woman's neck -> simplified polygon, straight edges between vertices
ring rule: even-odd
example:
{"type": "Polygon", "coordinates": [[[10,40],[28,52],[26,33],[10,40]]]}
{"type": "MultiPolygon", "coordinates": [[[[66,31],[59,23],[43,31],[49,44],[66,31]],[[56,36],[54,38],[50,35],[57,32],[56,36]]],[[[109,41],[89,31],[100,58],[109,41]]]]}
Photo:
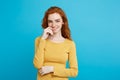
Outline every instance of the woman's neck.
{"type": "Polygon", "coordinates": [[[59,33],[55,33],[47,38],[50,40],[55,41],[63,41],[65,39],[62,35],[61,32],[57,32],[59,33]]]}

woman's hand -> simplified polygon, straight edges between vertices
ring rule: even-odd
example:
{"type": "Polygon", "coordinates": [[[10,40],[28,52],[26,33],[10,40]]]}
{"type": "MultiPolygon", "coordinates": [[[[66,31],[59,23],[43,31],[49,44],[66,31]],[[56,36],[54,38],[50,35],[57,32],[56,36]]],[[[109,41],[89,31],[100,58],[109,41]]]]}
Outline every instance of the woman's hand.
{"type": "Polygon", "coordinates": [[[47,39],[49,35],[53,35],[53,32],[51,27],[46,27],[48,28],[44,29],[44,32],[42,36],[42,39],[47,39]]]}
{"type": "Polygon", "coordinates": [[[53,66],[43,66],[39,71],[41,75],[43,75],[53,72],[54,68],[53,66]]]}

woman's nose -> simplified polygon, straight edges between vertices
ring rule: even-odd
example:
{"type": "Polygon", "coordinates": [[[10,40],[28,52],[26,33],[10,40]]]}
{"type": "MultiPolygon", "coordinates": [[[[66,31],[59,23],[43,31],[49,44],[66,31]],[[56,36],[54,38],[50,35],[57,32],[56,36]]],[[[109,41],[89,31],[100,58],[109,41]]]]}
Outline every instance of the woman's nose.
{"type": "Polygon", "coordinates": [[[54,28],[56,24],[54,23],[52,23],[52,28],[54,28]]]}

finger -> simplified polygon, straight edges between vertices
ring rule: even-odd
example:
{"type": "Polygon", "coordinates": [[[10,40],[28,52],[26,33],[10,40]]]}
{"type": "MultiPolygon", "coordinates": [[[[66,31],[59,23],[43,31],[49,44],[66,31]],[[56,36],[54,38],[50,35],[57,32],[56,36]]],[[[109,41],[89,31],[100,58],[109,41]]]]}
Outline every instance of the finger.
{"type": "Polygon", "coordinates": [[[41,73],[41,75],[45,75],[45,73],[41,73]]]}
{"type": "Polygon", "coordinates": [[[51,30],[50,29],[50,34],[53,35],[53,31],[51,30]]]}
{"type": "Polygon", "coordinates": [[[40,74],[42,75],[47,74],[43,71],[41,71],[40,74]]]}
{"type": "Polygon", "coordinates": [[[39,73],[42,73],[42,70],[39,70],[39,73]]]}
{"type": "Polygon", "coordinates": [[[39,74],[44,75],[44,72],[42,71],[39,72],[41,73],[39,74]]]}
{"type": "Polygon", "coordinates": [[[38,71],[41,73],[43,73],[42,68],[38,71]]]}
{"type": "Polygon", "coordinates": [[[53,29],[51,27],[47,27],[46,29],[53,29]]]}
{"type": "Polygon", "coordinates": [[[48,34],[53,35],[53,34],[52,30],[49,29],[45,32],[48,34]]]}

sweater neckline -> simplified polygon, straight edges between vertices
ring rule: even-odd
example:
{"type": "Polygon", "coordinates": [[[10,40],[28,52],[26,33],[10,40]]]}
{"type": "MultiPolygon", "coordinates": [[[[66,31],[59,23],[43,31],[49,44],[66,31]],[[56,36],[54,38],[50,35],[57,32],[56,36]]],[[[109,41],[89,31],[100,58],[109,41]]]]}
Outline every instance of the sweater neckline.
{"type": "Polygon", "coordinates": [[[49,42],[55,44],[61,44],[65,43],[67,39],[65,37],[64,41],[60,42],[55,42],[48,39],[46,40],[49,42]]]}

